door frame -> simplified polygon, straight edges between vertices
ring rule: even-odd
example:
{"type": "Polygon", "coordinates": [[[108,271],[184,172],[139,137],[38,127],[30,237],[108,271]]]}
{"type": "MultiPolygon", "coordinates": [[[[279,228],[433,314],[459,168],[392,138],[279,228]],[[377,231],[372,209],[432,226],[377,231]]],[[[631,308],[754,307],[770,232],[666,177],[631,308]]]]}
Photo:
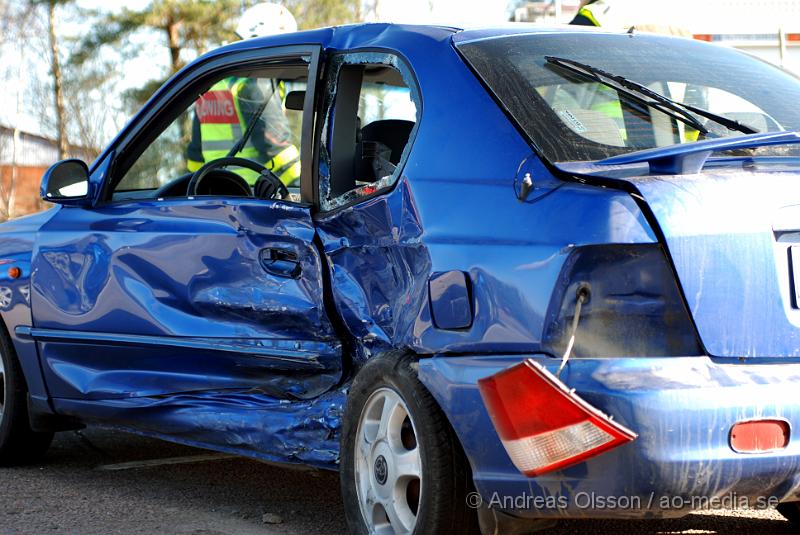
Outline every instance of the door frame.
{"type": "MultiPolygon", "coordinates": [[[[298,209],[308,212],[309,224],[313,224],[311,198],[315,187],[314,130],[316,123],[316,93],[320,78],[322,44],[306,44],[225,51],[200,59],[169,80],[144,106],[141,110],[110,144],[92,165],[90,174],[92,206],[59,207],[59,210],[68,210],[80,218],[80,211],[100,213],[107,209],[124,209],[124,205],[151,206],[168,206],[178,199],[122,199],[114,202],[110,196],[114,186],[137,158],[202,91],[227,74],[243,70],[268,69],[283,60],[302,62],[308,67],[308,79],[301,128],[301,203],[288,203],[298,209]]],[[[35,319],[32,327],[22,330],[17,334],[40,342],[119,346],[166,348],[177,345],[200,350],[222,352],[238,359],[238,355],[255,356],[278,369],[324,374],[331,372],[323,362],[309,361],[306,353],[322,351],[311,342],[309,347],[285,347],[279,344],[259,348],[205,339],[189,340],[183,338],[177,342],[169,336],[136,335],[115,333],[62,330],[36,327],[35,319]]],[[[323,278],[328,267],[314,240],[309,243],[318,256],[323,278]]],[[[341,350],[338,342],[321,353],[326,359],[338,351],[341,359],[341,350]]],[[[201,204],[209,201],[185,196],[179,201],[201,204]]],[[[285,201],[267,201],[279,204],[285,201]]],[[[330,311],[324,306],[325,314],[330,311]]]]}
{"type": "Polygon", "coordinates": [[[90,171],[92,207],[115,203],[110,199],[115,181],[162,132],[183,110],[193,100],[208,84],[209,80],[227,71],[245,67],[250,68],[267,67],[276,61],[308,57],[308,80],[305,98],[301,132],[301,198],[303,203],[314,204],[315,170],[314,148],[316,117],[316,92],[320,74],[322,51],[322,44],[305,44],[256,48],[223,52],[199,59],[175,75],[162,86],[92,164],[90,171]]]}

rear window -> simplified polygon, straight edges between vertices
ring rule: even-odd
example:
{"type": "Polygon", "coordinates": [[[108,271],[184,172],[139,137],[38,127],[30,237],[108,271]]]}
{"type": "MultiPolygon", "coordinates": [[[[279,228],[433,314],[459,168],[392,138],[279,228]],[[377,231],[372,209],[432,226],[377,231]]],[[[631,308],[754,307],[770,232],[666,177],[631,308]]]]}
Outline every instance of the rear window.
{"type": "MultiPolygon", "coordinates": [[[[740,123],[758,132],[800,130],[800,80],[762,61],[730,49],[686,39],[639,34],[619,35],[582,32],[578,33],[521,35],[460,43],[457,47],[533,143],[549,161],[590,161],[644,149],[744,134],[698,115],[693,115],[708,132],[702,133],[679,119],[637,102],[624,93],[546,61],[547,56],[578,62],[633,81],[675,101],[706,110],[740,123]]],[[[758,154],[800,155],[797,145],[756,148],[758,154]]]]}

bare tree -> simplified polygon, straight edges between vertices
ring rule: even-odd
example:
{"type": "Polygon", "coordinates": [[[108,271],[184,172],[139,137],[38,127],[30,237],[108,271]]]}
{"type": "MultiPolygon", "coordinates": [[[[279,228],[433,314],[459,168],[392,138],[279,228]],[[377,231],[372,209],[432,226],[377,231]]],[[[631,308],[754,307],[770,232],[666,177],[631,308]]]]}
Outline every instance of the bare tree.
{"type": "MultiPolygon", "coordinates": [[[[64,91],[66,110],[69,121],[67,126],[71,142],[70,149],[74,149],[76,144],[80,147],[80,157],[94,158],[99,154],[102,146],[107,142],[109,137],[121,127],[120,120],[124,113],[122,104],[118,96],[120,92],[118,85],[121,79],[116,74],[117,65],[113,62],[95,58],[78,69],[67,63],[64,75],[64,91]]],[[[74,157],[74,150],[70,150],[74,157]]]]}
{"type": "Polygon", "coordinates": [[[0,45],[2,45],[5,41],[9,32],[10,20],[10,8],[8,2],[5,0],[0,0],[0,45]]]}
{"type": "Polygon", "coordinates": [[[0,53],[3,57],[0,78],[5,81],[6,98],[0,119],[9,127],[0,131],[0,164],[0,221],[29,211],[43,208],[43,204],[35,193],[37,184],[33,184],[38,175],[25,170],[27,165],[45,166],[52,162],[33,162],[25,152],[29,144],[24,128],[54,139],[59,158],[74,156],[92,158],[119,124],[116,115],[120,108],[109,93],[97,90],[107,77],[117,79],[116,69],[92,60],[87,66],[77,68],[63,61],[65,48],[69,49],[70,38],[61,34],[59,26],[63,20],[89,18],[77,7],[67,7],[71,0],[0,0],[0,53]],[[31,124],[31,119],[38,120],[38,126],[31,124]]]}
{"type": "Polygon", "coordinates": [[[174,74],[184,66],[184,52],[191,51],[200,55],[211,45],[236,38],[233,29],[238,12],[239,0],[154,0],[142,10],[123,8],[120,12],[105,14],[91,33],[87,34],[73,54],[72,61],[78,65],[82,64],[100,48],[107,45],[118,45],[137,32],[154,31],[163,35],[166,48],[169,55],[169,75],[174,74]]]}
{"type": "Polygon", "coordinates": [[[46,4],[48,16],[48,30],[50,54],[53,95],[55,103],[56,119],[56,137],[60,160],[68,157],[69,150],[69,144],[67,136],[65,110],[63,88],[63,80],[57,32],[57,25],[56,8],[58,4],[66,3],[71,0],[47,0],[46,4]]]}
{"type": "Polygon", "coordinates": [[[308,29],[349,23],[362,22],[364,15],[362,0],[284,0],[283,3],[295,16],[301,29],[308,29]]]}
{"type": "Polygon", "coordinates": [[[66,133],[65,108],[64,103],[62,75],[59,54],[59,46],[56,31],[57,22],[56,15],[56,4],[55,0],[50,0],[48,4],[49,36],[52,72],[57,123],[57,141],[59,152],[59,157],[62,159],[66,158],[68,153],[68,142],[66,133]]]}
{"type": "Polygon", "coordinates": [[[0,0],[0,25],[2,32],[0,43],[4,54],[14,54],[18,60],[2,75],[16,87],[14,103],[6,109],[14,109],[13,127],[10,132],[5,129],[0,147],[0,161],[8,162],[4,173],[0,173],[0,219],[5,220],[15,217],[18,185],[20,179],[19,166],[21,143],[20,118],[23,113],[23,102],[24,86],[27,79],[27,73],[24,55],[28,27],[33,15],[33,7],[27,3],[11,3],[0,0]]]}

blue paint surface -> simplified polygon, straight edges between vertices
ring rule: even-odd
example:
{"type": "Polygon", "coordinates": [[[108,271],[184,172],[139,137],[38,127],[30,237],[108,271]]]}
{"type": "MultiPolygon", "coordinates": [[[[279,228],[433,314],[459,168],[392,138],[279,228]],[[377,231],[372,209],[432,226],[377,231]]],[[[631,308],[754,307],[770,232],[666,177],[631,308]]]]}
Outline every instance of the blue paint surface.
{"type": "Polygon", "coordinates": [[[429,282],[430,303],[433,322],[436,327],[440,329],[450,330],[467,328],[471,325],[473,313],[470,286],[465,273],[458,271],[449,271],[431,275],[429,282]]]}
{"type": "Polygon", "coordinates": [[[308,209],[244,199],[176,200],[118,204],[90,210],[62,208],[39,230],[31,284],[35,332],[41,335],[39,350],[51,396],[58,398],[92,399],[162,395],[204,389],[258,387],[277,389],[289,396],[305,398],[321,394],[339,381],[341,368],[338,342],[323,307],[321,261],[312,243],[314,232],[308,209]],[[297,280],[270,275],[259,264],[260,250],[277,246],[293,249],[302,263],[303,277],[297,280]],[[280,361],[286,348],[295,353],[300,365],[305,357],[307,370],[299,375],[280,361]],[[53,331],[73,332],[72,336],[53,336],[53,331]],[[243,345],[257,348],[248,355],[243,345]],[[116,336],[125,344],[111,344],[116,336]]]}
{"type": "MultiPolygon", "coordinates": [[[[395,186],[385,193],[326,213],[307,206],[249,199],[169,199],[64,207],[0,226],[0,295],[10,295],[0,312],[19,356],[32,396],[57,413],[189,444],[273,460],[336,468],[338,441],[348,385],[364,361],[399,348],[420,354],[420,378],[444,409],[471,463],[478,488],[487,500],[494,493],[574,497],[579,491],[645,497],[653,490],[663,494],[773,494],[783,499],[799,495],[800,443],[794,440],[784,452],[756,456],[736,455],[726,443],[731,424],[752,417],[784,417],[796,428],[800,423],[796,391],[800,381],[800,310],[792,306],[788,250],[799,231],[794,222],[799,204],[796,171],[734,171],[712,160],[703,176],[657,178],[635,162],[610,168],[588,165],[561,166],[584,179],[567,182],[561,170],[542,162],[456,52],[450,29],[376,24],[327,29],[242,42],[209,53],[169,81],[108,147],[91,170],[92,194],[99,195],[118,146],[195,70],[239,52],[283,45],[318,43],[327,53],[368,51],[397,56],[410,70],[423,102],[414,140],[395,186]],[[558,341],[571,317],[575,287],[584,283],[595,286],[575,355],[562,378],[579,394],[639,434],[635,442],[574,467],[533,480],[521,476],[505,454],[477,391],[476,381],[532,355],[552,368],[561,355],[558,341]],[[263,249],[286,248],[299,258],[302,273],[295,280],[268,273],[260,264],[263,249]],[[609,277],[594,269],[586,252],[624,247],[646,259],[638,264],[604,256],[608,266],[635,272],[630,277],[609,277]],[[733,357],[787,357],[782,364],[733,364],[733,357]],[[609,333],[608,311],[637,319],[609,333]],[[432,290],[441,273],[459,273],[463,282],[432,290]],[[517,199],[524,176],[531,176],[534,185],[524,202],[517,199]],[[5,264],[21,267],[23,277],[8,281],[5,264]],[[468,294],[469,315],[453,309],[468,294]],[[678,320],[665,325],[664,303],[678,320]],[[625,342],[651,332],[646,345],[625,342]]],[[[646,516],[683,514],[634,508],[593,511],[574,507],[516,512],[536,516],[646,516]]],[[[472,32],[455,39],[476,39],[512,30],[472,32]]]]}
{"type": "MultiPolygon", "coordinates": [[[[778,500],[794,500],[800,491],[800,441],[793,440],[784,451],[758,454],[737,454],[729,447],[730,427],[739,421],[757,418],[783,418],[795,429],[800,421],[800,412],[795,393],[800,386],[800,364],[772,364],[744,365],[702,357],[680,357],[621,359],[571,359],[560,378],[586,400],[640,436],[634,441],[581,464],[535,478],[524,477],[512,464],[496,434],[480,396],[476,381],[521,361],[523,356],[490,356],[436,357],[420,361],[420,378],[436,398],[457,431],[472,466],[476,485],[487,504],[495,496],[522,497],[510,509],[519,515],[537,517],[643,518],[683,516],[690,507],[663,507],[663,498],[691,502],[692,497],[730,498],[731,493],[756,505],[758,498],[774,496],[778,500]],[[592,497],[602,500],[628,498],[629,505],[618,507],[586,507],[592,497]]],[[[554,372],[560,361],[540,355],[530,355],[554,372]]]]}
{"type": "Polygon", "coordinates": [[[339,444],[338,437],[346,394],[343,390],[333,390],[314,399],[290,403],[257,391],[240,390],[190,392],[157,398],[132,398],[100,402],[64,399],[55,399],[55,406],[59,413],[85,418],[88,413],[97,422],[172,441],[251,457],[268,461],[308,465],[325,469],[335,468],[338,462],[339,444]]]}
{"type": "Polygon", "coordinates": [[[774,359],[800,356],[800,310],[794,304],[792,292],[793,275],[789,260],[791,247],[800,240],[800,190],[797,179],[798,160],[734,160],[727,165],[719,159],[711,162],[702,175],[672,176],[668,177],[652,176],[642,167],[624,166],[609,170],[597,165],[571,164],[564,167],[589,177],[603,177],[626,182],[643,197],[657,220],[703,346],[708,354],[720,357],[774,359]]]}

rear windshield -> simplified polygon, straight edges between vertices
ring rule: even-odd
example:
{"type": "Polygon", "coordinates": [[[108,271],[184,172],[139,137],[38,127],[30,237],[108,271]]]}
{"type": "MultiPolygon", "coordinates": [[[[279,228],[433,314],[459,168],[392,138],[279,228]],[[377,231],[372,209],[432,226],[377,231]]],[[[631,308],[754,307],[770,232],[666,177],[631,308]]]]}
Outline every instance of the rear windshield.
{"type": "MultiPolygon", "coordinates": [[[[704,134],[685,122],[634,100],[622,92],[546,61],[544,57],[551,56],[601,69],[607,73],[626,78],[673,100],[712,112],[759,132],[800,130],[800,80],[762,61],[730,49],[687,39],[647,35],[622,35],[582,33],[519,35],[459,43],[458,48],[533,143],[549,161],[590,161],[644,149],[693,142],[708,138],[745,135],[699,115],[692,115],[708,132],[704,134]]],[[[796,145],[758,148],[758,154],[798,155],[800,150],[796,145]]]]}

